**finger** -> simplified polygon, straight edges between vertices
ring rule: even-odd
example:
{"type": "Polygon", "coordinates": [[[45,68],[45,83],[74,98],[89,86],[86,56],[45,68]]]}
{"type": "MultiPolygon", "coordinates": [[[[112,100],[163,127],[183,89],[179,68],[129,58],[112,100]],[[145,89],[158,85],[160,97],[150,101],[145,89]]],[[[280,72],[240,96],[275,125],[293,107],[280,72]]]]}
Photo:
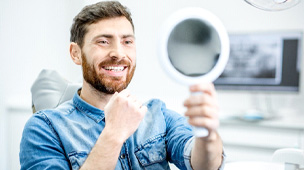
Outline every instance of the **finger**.
{"type": "Polygon", "coordinates": [[[141,108],[143,106],[142,103],[143,102],[138,101],[134,101],[134,102],[137,107],[137,108],[141,108]]]}
{"type": "Polygon", "coordinates": [[[200,106],[196,106],[188,108],[186,112],[185,111],[185,116],[192,117],[198,117],[196,116],[211,118],[218,118],[219,114],[218,116],[218,108],[216,107],[200,106]]]}
{"type": "Polygon", "coordinates": [[[218,119],[211,119],[200,117],[193,117],[188,119],[189,124],[190,124],[197,127],[204,127],[211,130],[215,130],[219,127],[219,123],[218,119]]]}
{"type": "Polygon", "coordinates": [[[130,90],[126,89],[122,90],[119,94],[120,96],[125,97],[129,97],[131,94],[130,90]]]}
{"type": "Polygon", "coordinates": [[[142,115],[143,117],[145,115],[148,109],[147,108],[145,105],[142,105],[140,108],[140,112],[142,115]]]}
{"type": "Polygon", "coordinates": [[[187,107],[201,105],[208,105],[212,106],[213,105],[217,106],[218,105],[217,103],[217,99],[214,97],[209,95],[203,94],[202,95],[198,95],[190,96],[189,98],[185,100],[184,105],[185,106],[187,107]]]}
{"type": "Polygon", "coordinates": [[[109,104],[113,103],[113,101],[114,101],[118,94],[118,91],[117,93],[116,91],[110,99],[107,105],[105,106],[111,105],[109,104]]]}
{"type": "Polygon", "coordinates": [[[147,106],[143,105],[140,107],[140,111],[143,113],[147,112],[147,106]]]}
{"type": "Polygon", "coordinates": [[[213,83],[201,83],[203,84],[198,84],[190,86],[190,91],[193,92],[201,92],[206,93],[212,95],[216,95],[216,93],[213,83]]]}
{"type": "Polygon", "coordinates": [[[137,99],[135,96],[130,94],[127,99],[127,100],[138,108],[142,106],[142,102],[138,100],[137,99]]]}
{"type": "Polygon", "coordinates": [[[135,102],[133,103],[137,102],[137,100],[135,96],[130,94],[128,97],[128,100],[131,102],[135,102]]]}

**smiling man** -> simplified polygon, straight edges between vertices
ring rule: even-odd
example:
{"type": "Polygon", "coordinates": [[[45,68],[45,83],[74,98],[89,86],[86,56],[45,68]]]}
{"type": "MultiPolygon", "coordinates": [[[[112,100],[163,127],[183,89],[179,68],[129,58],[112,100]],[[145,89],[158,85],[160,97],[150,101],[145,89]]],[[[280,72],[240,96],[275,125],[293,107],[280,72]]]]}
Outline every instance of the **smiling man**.
{"type": "Polygon", "coordinates": [[[179,114],[166,108],[164,103],[159,100],[151,100],[143,104],[126,89],[132,78],[136,67],[136,47],[133,22],[128,10],[118,2],[112,1],[106,1],[87,6],[75,17],[71,30],[71,37],[70,54],[74,63],[82,66],[84,82],[81,89],[76,92],[72,100],[66,102],[54,109],[39,111],[32,116],[25,126],[21,143],[20,157],[21,169],[102,169],[106,170],[113,169],[149,169],[154,170],[169,169],[169,162],[174,163],[179,169],[199,169],[214,170],[223,168],[223,157],[222,142],[216,130],[219,125],[217,116],[218,112],[216,93],[212,84],[200,84],[189,87],[191,92],[201,91],[205,95],[188,97],[184,103],[187,110],[185,115],[189,117],[188,121],[179,114]],[[209,136],[202,138],[193,137],[192,129],[189,124],[207,128],[209,132],[209,136]]]}

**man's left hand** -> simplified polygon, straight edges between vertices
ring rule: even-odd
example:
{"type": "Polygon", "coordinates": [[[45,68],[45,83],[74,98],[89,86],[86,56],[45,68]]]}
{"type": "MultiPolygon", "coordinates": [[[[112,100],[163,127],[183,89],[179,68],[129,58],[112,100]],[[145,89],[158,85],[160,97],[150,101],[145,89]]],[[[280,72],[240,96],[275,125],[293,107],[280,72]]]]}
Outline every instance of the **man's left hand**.
{"type": "Polygon", "coordinates": [[[188,123],[192,125],[198,127],[203,127],[208,129],[209,133],[209,134],[216,130],[219,126],[219,121],[218,117],[219,107],[218,105],[216,91],[213,84],[209,83],[210,84],[199,84],[190,86],[190,92],[193,93],[200,93],[197,95],[191,95],[189,98],[185,100],[184,105],[187,109],[185,116],[189,117],[188,123]]]}

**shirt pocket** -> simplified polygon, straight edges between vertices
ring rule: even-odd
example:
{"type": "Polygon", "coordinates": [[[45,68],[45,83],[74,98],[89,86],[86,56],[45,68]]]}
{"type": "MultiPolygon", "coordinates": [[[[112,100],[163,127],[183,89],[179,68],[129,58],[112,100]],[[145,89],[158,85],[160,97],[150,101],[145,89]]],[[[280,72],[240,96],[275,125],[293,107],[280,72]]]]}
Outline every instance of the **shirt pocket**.
{"type": "Polygon", "coordinates": [[[72,152],[68,154],[69,158],[72,168],[72,170],[78,170],[85,161],[88,155],[88,153],[86,152],[72,152]]]}
{"type": "Polygon", "coordinates": [[[169,166],[168,162],[166,159],[167,157],[166,144],[165,140],[164,135],[159,135],[155,137],[148,140],[142,145],[136,148],[135,153],[136,156],[140,164],[147,170],[153,170],[158,169],[156,170],[167,169],[165,170],[170,169],[169,166]]]}

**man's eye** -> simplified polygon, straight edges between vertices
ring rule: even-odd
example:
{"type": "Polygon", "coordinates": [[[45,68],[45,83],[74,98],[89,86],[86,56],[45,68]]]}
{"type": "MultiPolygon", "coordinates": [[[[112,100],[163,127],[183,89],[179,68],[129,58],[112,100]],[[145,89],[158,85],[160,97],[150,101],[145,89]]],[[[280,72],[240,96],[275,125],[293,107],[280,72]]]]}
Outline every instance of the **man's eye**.
{"type": "Polygon", "coordinates": [[[100,40],[102,41],[98,41],[98,43],[103,44],[108,44],[108,42],[104,40],[100,40]]]}
{"type": "Polygon", "coordinates": [[[132,44],[134,42],[132,41],[125,41],[125,44],[132,44]]]}

